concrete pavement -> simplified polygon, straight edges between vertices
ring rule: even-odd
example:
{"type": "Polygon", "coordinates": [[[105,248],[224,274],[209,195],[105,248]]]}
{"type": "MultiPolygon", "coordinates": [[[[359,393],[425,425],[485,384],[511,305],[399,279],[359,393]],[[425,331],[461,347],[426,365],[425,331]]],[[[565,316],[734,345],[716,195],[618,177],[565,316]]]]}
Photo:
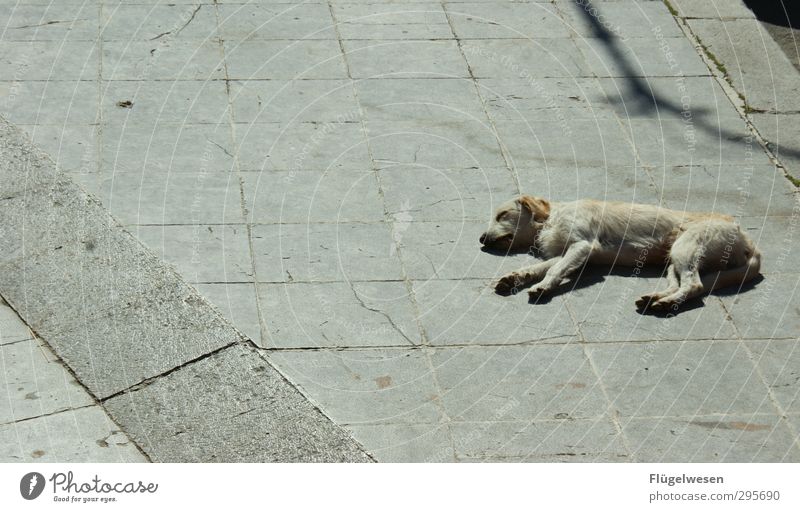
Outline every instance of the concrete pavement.
{"type": "MultiPolygon", "coordinates": [[[[659,1],[451,2],[88,2],[4,5],[9,20],[1,41],[7,48],[2,112],[28,132],[129,231],[172,266],[258,347],[257,351],[377,458],[384,461],[796,461],[800,458],[794,369],[800,313],[793,305],[800,277],[789,258],[799,247],[797,193],[785,176],[780,155],[764,151],[744,108],[706,51],[717,52],[681,1],[677,18],[659,1]],[[633,309],[634,298],[661,285],[659,275],[634,278],[627,269],[592,274],[543,305],[493,294],[490,281],[527,261],[526,255],[503,258],[479,251],[478,237],[495,206],[520,191],[564,201],[583,197],[657,203],[678,209],[719,211],[736,215],[764,252],[763,280],[745,291],[711,296],[674,318],[641,317],[633,309]]],[[[189,412],[167,398],[174,380],[168,377],[147,389],[103,402],[112,415],[128,414],[127,433],[160,429],[141,449],[166,460],[184,445],[170,437],[213,407],[202,400],[189,412]],[[136,408],[137,399],[168,412],[162,420],[136,408]]],[[[235,388],[255,404],[266,400],[248,378],[254,367],[229,351],[178,377],[223,394],[235,388]],[[215,365],[227,369],[224,378],[209,376],[215,365]]],[[[152,328],[178,329],[195,314],[160,316],[153,308],[152,328]]],[[[790,102],[798,74],[780,76],[773,96],[790,102]]],[[[237,460],[238,454],[267,448],[226,442],[217,460],[237,460]]],[[[100,382],[127,363],[108,360],[85,379],[100,382]]],[[[207,419],[225,426],[225,408],[207,419]]],[[[127,387],[98,387],[105,398],[127,387]]],[[[120,338],[134,340],[140,331],[121,331],[120,338]]],[[[85,293],[86,315],[97,307],[85,293]]]]}

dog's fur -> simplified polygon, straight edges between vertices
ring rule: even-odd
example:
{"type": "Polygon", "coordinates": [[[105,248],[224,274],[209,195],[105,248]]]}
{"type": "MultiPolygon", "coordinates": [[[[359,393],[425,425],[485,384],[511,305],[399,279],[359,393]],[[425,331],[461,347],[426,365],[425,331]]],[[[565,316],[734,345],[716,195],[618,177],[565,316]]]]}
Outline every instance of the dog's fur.
{"type": "Polygon", "coordinates": [[[589,200],[560,203],[550,202],[544,199],[524,195],[505,202],[497,209],[488,230],[480,237],[480,243],[489,248],[507,250],[533,250],[543,256],[546,260],[501,277],[494,287],[501,294],[515,293],[522,288],[534,285],[529,292],[532,297],[538,297],[551,291],[587,262],[635,267],[647,265],[667,265],[668,289],[640,297],[636,302],[637,308],[658,311],[676,310],[687,300],[719,288],[742,284],[758,275],[760,267],[760,252],[731,216],[713,213],[683,212],[647,205],[589,200]]]}

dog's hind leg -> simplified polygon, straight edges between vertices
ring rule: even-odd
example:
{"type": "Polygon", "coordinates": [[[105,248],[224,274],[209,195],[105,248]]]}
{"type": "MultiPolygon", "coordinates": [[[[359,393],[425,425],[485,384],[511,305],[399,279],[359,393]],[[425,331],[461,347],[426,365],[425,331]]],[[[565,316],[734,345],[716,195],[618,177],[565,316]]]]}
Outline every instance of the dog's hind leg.
{"type": "Polygon", "coordinates": [[[663,311],[669,309],[676,310],[687,300],[719,288],[744,283],[758,275],[760,268],[760,254],[751,240],[733,223],[715,220],[694,224],[678,237],[672,247],[670,257],[679,276],[680,286],[678,290],[669,295],[663,297],[650,305],[650,309],[663,311]],[[700,270],[714,271],[700,278],[700,270]]]}
{"type": "Polygon", "coordinates": [[[688,300],[704,293],[704,287],[700,278],[697,266],[693,265],[679,271],[679,275],[680,287],[675,291],[662,297],[649,305],[650,309],[657,311],[678,310],[682,304],[688,300]]]}
{"type": "Polygon", "coordinates": [[[504,295],[515,294],[520,290],[539,281],[544,277],[551,267],[559,261],[562,257],[555,257],[518,270],[501,277],[495,285],[495,289],[498,294],[504,295]]]}
{"type": "Polygon", "coordinates": [[[675,269],[675,265],[671,263],[668,267],[666,273],[668,283],[668,287],[666,289],[641,296],[635,303],[638,309],[646,309],[651,304],[665,297],[673,294],[680,289],[680,282],[678,274],[675,269]]]}

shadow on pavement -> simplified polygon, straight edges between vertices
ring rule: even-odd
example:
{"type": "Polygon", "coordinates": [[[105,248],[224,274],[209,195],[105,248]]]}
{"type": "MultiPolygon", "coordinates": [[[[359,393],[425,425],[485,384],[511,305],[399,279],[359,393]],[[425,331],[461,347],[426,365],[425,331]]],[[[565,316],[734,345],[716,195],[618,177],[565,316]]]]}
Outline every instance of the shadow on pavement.
{"type": "MultiPolygon", "coordinates": [[[[609,98],[609,102],[616,105],[623,105],[626,109],[639,113],[649,111],[659,112],[663,111],[681,118],[684,110],[681,105],[661,96],[653,91],[645,79],[635,76],[638,72],[625,56],[620,44],[621,40],[615,37],[591,12],[602,12],[602,9],[596,8],[590,0],[572,0],[580,7],[578,11],[592,27],[593,36],[603,43],[615,60],[624,71],[624,77],[619,79],[625,81],[627,91],[617,98],[609,98]],[[628,108],[630,103],[634,109],[628,108]]],[[[726,130],[717,124],[706,120],[709,114],[714,114],[706,109],[692,109],[693,120],[696,127],[714,135],[731,140],[736,140],[742,137],[741,133],[733,132],[726,130]]],[[[788,147],[782,145],[781,153],[800,158],[800,150],[788,147]]],[[[754,3],[774,4],[781,0],[750,0],[754,3]]],[[[791,11],[796,13],[800,11],[800,7],[794,7],[791,11]]]]}

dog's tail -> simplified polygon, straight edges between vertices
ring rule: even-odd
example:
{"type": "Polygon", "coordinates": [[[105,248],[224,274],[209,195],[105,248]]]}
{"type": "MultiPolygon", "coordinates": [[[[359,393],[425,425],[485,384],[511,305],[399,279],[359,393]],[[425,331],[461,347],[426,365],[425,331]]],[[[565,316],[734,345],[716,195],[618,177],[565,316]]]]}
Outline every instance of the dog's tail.
{"type": "Polygon", "coordinates": [[[748,249],[749,256],[745,264],[734,268],[721,271],[713,272],[701,277],[704,290],[707,293],[714,290],[736,285],[740,286],[756,277],[760,273],[761,255],[757,248],[751,245],[748,249]]]}

